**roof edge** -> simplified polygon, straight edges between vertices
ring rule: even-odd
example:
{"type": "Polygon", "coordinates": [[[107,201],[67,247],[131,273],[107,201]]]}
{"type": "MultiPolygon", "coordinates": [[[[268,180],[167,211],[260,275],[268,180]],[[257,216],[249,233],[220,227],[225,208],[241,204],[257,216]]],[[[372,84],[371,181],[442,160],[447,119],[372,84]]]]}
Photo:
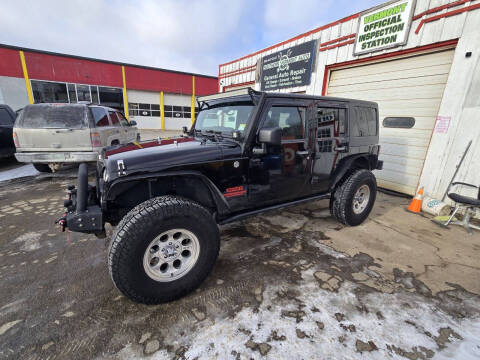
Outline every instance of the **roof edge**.
{"type": "Polygon", "coordinates": [[[142,65],[139,65],[108,60],[86,57],[77,55],[73,55],[55,52],[51,51],[41,50],[0,43],[0,48],[5,48],[14,50],[25,51],[43,54],[77,59],[84,60],[99,62],[103,63],[116,65],[133,67],[151,70],[161,71],[179,74],[208,78],[214,79],[218,79],[218,76],[207,75],[195,73],[179,71],[142,65]]]}

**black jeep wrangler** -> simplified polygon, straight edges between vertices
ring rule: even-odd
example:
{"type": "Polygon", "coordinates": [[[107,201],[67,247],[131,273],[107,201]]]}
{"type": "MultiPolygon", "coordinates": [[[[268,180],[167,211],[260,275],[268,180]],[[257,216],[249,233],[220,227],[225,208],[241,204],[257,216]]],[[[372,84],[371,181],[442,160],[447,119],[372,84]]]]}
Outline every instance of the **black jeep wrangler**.
{"type": "Polygon", "coordinates": [[[258,92],[249,89],[199,98],[199,114],[191,129],[178,138],[158,140],[107,148],[98,158],[96,185],[88,185],[86,163],[79,166],[78,187],[68,186],[69,200],[65,200],[66,212],[59,222],[72,231],[105,235],[104,223],[117,225],[108,250],[108,265],[114,283],[121,292],[135,301],[152,304],[174,300],[197,288],[211,271],[218,256],[220,242],[218,225],[235,221],[270,210],[314,200],[330,198],[330,210],[333,216],[344,224],[354,226],[364,222],[373,207],[376,195],[376,180],[371,170],[383,168],[379,159],[377,103],[337,98],[258,92]]]}

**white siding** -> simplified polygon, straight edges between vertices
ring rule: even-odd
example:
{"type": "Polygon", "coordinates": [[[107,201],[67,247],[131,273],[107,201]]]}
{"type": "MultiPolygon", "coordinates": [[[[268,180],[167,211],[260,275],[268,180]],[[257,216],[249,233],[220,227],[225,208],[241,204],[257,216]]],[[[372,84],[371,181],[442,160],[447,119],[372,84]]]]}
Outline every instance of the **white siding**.
{"type": "MultiPolygon", "coordinates": [[[[174,94],[164,93],[164,106],[171,105],[176,106],[191,107],[191,96],[187,95],[174,94]]],[[[165,126],[166,130],[179,130],[184,126],[191,127],[191,118],[181,118],[165,117],[165,126]]]]}
{"type": "MultiPolygon", "coordinates": [[[[128,103],[139,103],[156,104],[160,105],[160,92],[133,90],[127,90],[128,103]]],[[[130,119],[136,121],[139,128],[144,129],[161,129],[161,116],[130,116],[130,119]]],[[[164,93],[164,104],[165,106],[169,105],[186,107],[191,107],[191,96],[178,94],[164,93]]],[[[191,123],[191,118],[181,118],[165,117],[165,130],[180,130],[184,126],[190,127],[191,123]]]]}
{"type": "MultiPolygon", "coordinates": [[[[438,198],[442,197],[459,159],[470,137],[475,141],[456,180],[464,180],[479,184],[478,175],[480,171],[480,127],[477,122],[480,117],[479,104],[466,103],[466,98],[479,97],[480,65],[480,30],[480,8],[422,24],[417,35],[416,31],[422,20],[473,5],[478,2],[471,1],[420,17],[412,22],[408,36],[408,42],[402,46],[358,56],[353,56],[353,44],[338,47],[316,53],[316,61],[309,86],[284,90],[293,92],[304,91],[308,94],[321,95],[324,82],[325,66],[361,59],[367,59],[375,56],[442,42],[454,39],[459,39],[455,52],[453,63],[445,62],[445,55],[451,58],[451,53],[440,53],[439,63],[429,57],[419,57],[417,61],[423,61],[423,65],[407,62],[404,75],[400,77],[370,74],[362,79],[375,79],[367,83],[352,84],[339,77],[336,90],[339,95],[348,86],[350,95],[363,90],[364,95],[381,102],[381,112],[402,115],[414,113],[416,118],[416,125],[409,133],[409,141],[401,137],[402,130],[389,130],[381,133],[384,144],[382,151],[385,162],[384,181],[401,182],[399,188],[411,194],[419,179],[420,186],[425,186],[425,194],[438,198]],[[436,114],[451,117],[450,128],[446,134],[432,132],[436,114]],[[410,99],[411,108],[405,108],[400,105],[411,92],[419,99],[410,99]],[[396,88],[395,92],[385,92],[381,82],[387,83],[389,88],[396,88]],[[405,152],[405,159],[385,152],[405,152]],[[473,53],[468,59],[464,54],[469,51],[473,53]],[[415,76],[424,71],[426,76],[415,76]]],[[[305,37],[259,53],[252,57],[251,64],[266,55],[312,38],[324,43],[357,32],[358,17],[318,31],[305,37]]],[[[455,0],[417,0],[414,12],[414,16],[442,5],[455,3],[455,0]]],[[[246,75],[227,77],[221,80],[226,85],[230,85],[253,80],[255,72],[250,70],[246,75]]],[[[225,66],[220,66],[220,73],[243,68],[239,60],[225,66]]],[[[399,63],[388,61],[377,65],[377,69],[386,69],[399,63]]],[[[255,89],[260,90],[260,83],[255,83],[255,89]]],[[[249,63],[245,58],[242,63],[249,63]]]]}
{"type": "MultiPolygon", "coordinates": [[[[127,88],[127,98],[129,103],[135,103],[160,104],[160,92],[149,91],[129,90],[127,88]]],[[[129,120],[133,120],[137,122],[137,127],[141,129],[161,129],[161,121],[160,117],[146,116],[129,116],[129,120]]]]}
{"type": "Polygon", "coordinates": [[[368,100],[377,102],[379,107],[381,158],[384,162],[384,169],[376,174],[379,186],[414,195],[426,155],[430,139],[451,66],[454,50],[415,56],[333,71],[330,78],[327,95],[332,96],[368,100]],[[415,126],[410,129],[384,128],[381,123],[385,117],[396,117],[414,117],[416,121],[415,126]]]}

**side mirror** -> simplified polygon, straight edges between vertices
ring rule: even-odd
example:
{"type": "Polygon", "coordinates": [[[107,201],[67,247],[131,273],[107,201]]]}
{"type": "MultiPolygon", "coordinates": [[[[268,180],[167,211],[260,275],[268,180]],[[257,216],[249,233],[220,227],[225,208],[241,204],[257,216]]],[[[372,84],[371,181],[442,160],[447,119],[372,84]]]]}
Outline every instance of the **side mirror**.
{"type": "Polygon", "coordinates": [[[129,125],[132,126],[136,126],[137,124],[137,122],[133,120],[131,120],[130,122],[129,120],[129,125]]]}
{"type": "Polygon", "coordinates": [[[262,143],[274,145],[280,145],[281,143],[281,137],[282,129],[279,127],[275,127],[273,128],[266,128],[260,129],[259,135],[258,139],[260,143],[262,143]]]}
{"type": "Polygon", "coordinates": [[[182,129],[183,134],[187,134],[188,133],[188,129],[187,126],[183,126],[182,129]]]}

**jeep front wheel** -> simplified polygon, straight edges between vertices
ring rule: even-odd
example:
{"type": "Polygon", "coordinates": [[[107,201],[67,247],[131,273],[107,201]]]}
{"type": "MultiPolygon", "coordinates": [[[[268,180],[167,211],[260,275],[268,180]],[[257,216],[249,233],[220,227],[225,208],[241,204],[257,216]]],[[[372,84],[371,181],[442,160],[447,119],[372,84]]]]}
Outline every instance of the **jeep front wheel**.
{"type": "Polygon", "coordinates": [[[368,216],[374,205],[377,190],[375,177],[371,171],[363,169],[351,173],[333,193],[330,202],[330,210],[332,215],[339,221],[346,225],[355,226],[361,224],[368,216]]]}
{"type": "Polygon", "coordinates": [[[135,301],[148,304],[156,304],[177,299],[192,291],[199,286],[212,270],[218,255],[220,239],[218,227],[209,212],[199,204],[186,199],[170,196],[164,196],[149,200],[137,206],[127,214],[117,227],[109,248],[108,261],[110,273],[115,286],[125,295],[135,301]]]}

